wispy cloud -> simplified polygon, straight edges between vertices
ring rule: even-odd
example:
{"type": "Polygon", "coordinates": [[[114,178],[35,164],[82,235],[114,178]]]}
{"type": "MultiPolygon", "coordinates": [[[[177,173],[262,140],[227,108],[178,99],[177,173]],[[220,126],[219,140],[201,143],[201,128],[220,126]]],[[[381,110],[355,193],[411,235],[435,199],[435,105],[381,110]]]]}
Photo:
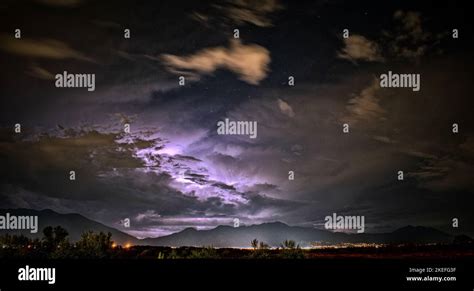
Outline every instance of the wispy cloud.
{"type": "Polygon", "coordinates": [[[272,14],[284,8],[279,0],[227,0],[225,1],[218,1],[218,4],[213,4],[201,11],[194,11],[191,16],[191,18],[207,26],[211,24],[230,26],[250,24],[260,27],[269,27],[273,26],[272,14]]]}
{"type": "Polygon", "coordinates": [[[235,0],[233,1],[229,1],[229,5],[222,7],[228,17],[233,20],[234,20],[236,24],[242,24],[246,22],[257,26],[266,27],[273,25],[268,15],[283,8],[283,7],[278,0],[235,0]]]}
{"type": "Polygon", "coordinates": [[[443,32],[434,33],[426,31],[423,27],[423,18],[419,12],[398,10],[392,15],[395,22],[393,31],[382,31],[382,41],[387,44],[387,54],[395,58],[417,59],[423,56],[430,52],[434,51],[440,53],[441,51],[439,44],[442,39],[447,36],[447,31],[443,32]]]}
{"type": "Polygon", "coordinates": [[[342,51],[338,53],[338,58],[346,59],[354,62],[359,61],[369,61],[373,62],[378,61],[383,61],[379,46],[374,42],[360,35],[353,35],[348,38],[345,38],[344,41],[345,46],[342,51]]]}
{"type": "Polygon", "coordinates": [[[289,117],[294,117],[295,115],[295,114],[292,107],[286,102],[280,99],[278,99],[277,101],[281,112],[289,117]]]}
{"type": "Polygon", "coordinates": [[[431,34],[427,32],[423,31],[421,16],[419,13],[411,11],[404,12],[404,11],[399,10],[394,13],[393,19],[399,22],[399,23],[396,29],[396,34],[390,44],[391,53],[398,57],[411,58],[416,58],[425,54],[429,46],[426,42],[431,38],[431,34]]]}
{"type": "Polygon", "coordinates": [[[346,108],[350,114],[343,119],[356,122],[359,121],[372,121],[378,119],[383,118],[385,111],[381,106],[377,94],[380,89],[378,80],[375,77],[370,85],[362,90],[358,95],[350,99],[346,108]]]}
{"type": "Polygon", "coordinates": [[[33,77],[45,80],[54,80],[54,76],[52,73],[45,69],[36,65],[32,65],[27,73],[28,74],[33,77]]]}
{"type": "Polygon", "coordinates": [[[436,191],[459,190],[466,190],[470,191],[474,190],[474,179],[472,179],[472,174],[474,171],[474,165],[472,162],[474,159],[474,137],[470,136],[467,140],[456,147],[456,154],[452,154],[427,157],[424,164],[416,171],[410,174],[417,179],[422,187],[436,191]]]}
{"type": "Polygon", "coordinates": [[[225,68],[239,75],[241,80],[251,84],[256,85],[267,76],[269,69],[269,64],[271,60],[269,51],[263,47],[253,44],[248,45],[240,43],[240,41],[232,40],[229,48],[220,46],[204,49],[190,56],[179,56],[167,54],[162,55],[163,62],[171,72],[185,75],[197,78],[202,74],[210,74],[220,68],[225,68]]]}
{"type": "Polygon", "coordinates": [[[17,39],[3,35],[4,36],[0,36],[0,49],[12,54],[36,58],[57,59],[73,59],[90,62],[94,62],[94,60],[86,56],[82,53],[68,46],[66,43],[52,39],[29,39],[27,38],[17,39]]]}
{"type": "Polygon", "coordinates": [[[393,15],[394,24],[392,29],[388,30],[382,30],[379,38],[375,41],[360,35],[352,35],[344,40],[344,46],[337,56],[340,58],[349,60],[355,63],[358,61],[383,62],[389,59],[417,59],[437,48],[436,52],[442,52],[439,48],[439,43],[447,34],[447,32],[431,33],[424,30],[422,25],[423,21],[421,14],[414,11],[408,11],[396,10],[393,15]]]}

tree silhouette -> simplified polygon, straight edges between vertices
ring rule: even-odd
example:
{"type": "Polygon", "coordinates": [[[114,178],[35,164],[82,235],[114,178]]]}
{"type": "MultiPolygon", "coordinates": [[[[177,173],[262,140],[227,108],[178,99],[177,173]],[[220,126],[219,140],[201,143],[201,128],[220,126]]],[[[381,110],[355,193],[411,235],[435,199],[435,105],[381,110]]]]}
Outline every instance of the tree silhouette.
{"type": "Polygon", "coordinates": [[[259,247],[258,246],[259,242],[256,238],[252,240],[251,243],[252,248],[255,250],[259,247]]]}
{"type": "Polygon", "coordinates": [[[298,247],[295,242],[296,241],[290,240],[285,240],[282,246],[282,248],[287,249],[292,249],[299,248],[299,244],[298,247]]]}
{"type": "Polygon", "coordinates": [[[54,250],[58,248],[58,246],[64,246],[69,244],[68,240],[67,242],[67,237],[69,234],[66,229],[60,226],[57,226],[53,228],[52,226],[48,226],[43,229],[43,244],[46,249],[50,251],[54,250]]]}
{"type": "Polygon", "coordinates": [[[48,226],[43,229],[43,241],[47,249],[51,249],[53,245],[54,241],[54,233],[53,228],[52,226],[48,226]]]}
{"type": "Polygon", "coordinates": [[[260,247],[258,248],[264,250],[269,248],[269,245],[263,242],[260,242],[258,247],[260,247]]]}
{"type": "Polygon", "coordinates": [[[80,255],[88,258],[103,258],[109,255],[108,251],[112,248],[113,241],[111,239],[112,234],[109,232],[106,234],[102,232],[98,233],[94,233],[93,231],[87,231],[82,234],[80,239],[76,245],[78,247],[80,255]]]}
{"type": "Polygon", "coordinates": [[[281,246],[283,249],[280,256],[283,258],[288,259],[301,259],[305,258],[304,254],[302,250],[299,245],[296,244],[295,241],[291,240],[285,240],[281,246]]]}
{"type": "Polygon", "coordinates": [[[187,258],[194,259],[219,259],[219,256],[215,249],[211,246],[206,246],[208,247],[202,247],[191,251],[191,253],[189,257],[187,258]]]}
{"type": "Polygon", "coordinates": [[[68,231],[60,226],[56,226],[54,229],[55,243],[58,244],[59,244],[65,241],[68,235],[69,235],[68,231]]]}

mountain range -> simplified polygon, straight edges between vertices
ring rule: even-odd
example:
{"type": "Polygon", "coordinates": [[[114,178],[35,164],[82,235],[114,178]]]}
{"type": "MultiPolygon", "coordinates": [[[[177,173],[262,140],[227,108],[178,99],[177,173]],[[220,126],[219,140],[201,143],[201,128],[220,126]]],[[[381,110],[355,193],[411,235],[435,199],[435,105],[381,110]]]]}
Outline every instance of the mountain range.
{"type": "Polygon", "coordinates": [[[61,226],[68,231],[70,241],[76,241],[80,239],[82,233],[89,230],[97,232],[111,232],[113,240],[118,243],[123,244],[127,243],[138,244],[139,240],[136,238],[123,232],[87,218],[79,214],[72,213],[68,214],[61,214],[49,209],[42,210],[23,209],[0,209],[0,215],[4,216],[7,212],[11,215],[20,216],[38,216],[38,233],[31,233],[30,230],[4,230],[0,229],[0,236],[6,233],[13,234],[21,234],[33,238],[39,238],[43,237],[42,230],[48,226],[61,226]]]}
{"type": "Polygon", "coordinates": [[[89,219],[79,214],[61,214],[51,210],[11,209],[0,209],[0,215],[10,214],[19,216],[28,215],[38,215],[39,233],[31,233],[27,230],[0,230],[0,236],[6,233],[15,234],[23,234],[32,238],[41,237],[44,227],[60,225],[67,230],[71,241],[77,241],[83,232],[90,230],[97,232],[111,232],[113,241],[120,244],[130,243],[136,245],[167,246],[177,247],[182,246],[204,246],[245,248],[250,247],[250,243],[254,238],[273,247],[279,246],[284,240],[293,240],[302,247],[308,246],[316,242],[332,244],[337,243],[403,243],[407,242],[416,243],[447,243],[453,241],[453,236],[433,228],[420,226],[407,226],[388,233],[374,233],[350,234],[305,227],[290,226],[281,222],[275,222],[246,226],[235,227],[222,225],[208,230],[197,230],[193,228],[187,228],[179,232],[170,235],[154,238],[138,239],[119,230],[89,219]]]}

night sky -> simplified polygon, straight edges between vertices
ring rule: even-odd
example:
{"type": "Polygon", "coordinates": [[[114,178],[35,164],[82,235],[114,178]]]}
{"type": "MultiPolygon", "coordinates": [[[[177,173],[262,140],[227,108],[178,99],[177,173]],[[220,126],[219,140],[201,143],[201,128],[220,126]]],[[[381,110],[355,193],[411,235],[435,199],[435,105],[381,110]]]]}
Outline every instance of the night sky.
{"type": "Polygon", "coordinates": [[[0,109],[0,208],[52,209],[62,213],[74,212],[139,237],[161,236],[190,227],[201,229],[233,224],[234,217],[246,225],[277,221],[293,225],[322,228],[326,215],[365,215],[366,232],[390,231],[406,225],[431,226],[449,232],[474,234],[474,130],[472,13],[459,1],[401,1],[358,1],[348,4],[338,1],[175,1],[24,0],[0,2],[0,109]],[[217,122],[225,119],[258,121],[258,137],[217,135],[217,122]],[[388,72],[421,74],[421,90],[416,92],[408,88],[380,88],[379,75],[388,72]],[[85,88],[55,88],[55,75],[65,72],[95,74],[95,91],[90,92],[85,88]],[[119,225],[123,218],[131,218],[131,227],[127,229],[119,225]],[[452,218],[459,218],[459,229],[452,229],[452,218]],[[16,28],[21,28],[21,40],[13,37],[16,28]],[[76,181],[69,181],[70,170],[76,171],[76,181]],[[16,123],[21,123],[21,134],[13,132],[16,123]],[[343,133],[343,123],[350,124],[350,133],[343,133]],[[459,124],[459,133],[452,133],[452,123],[459,124]],[[396,179],[399,170],[404,171],[404,181],[396,179]],[[459,38],[452,38],[452,29],[459,29],[459,38]],[[124,124],[130,124],[132,133],[124,133],[124,124]],[[288,180],[288,171],[295,171],[295,180],[288,180]],[[185,76],[185,86],[179,86],[179,76],[185,76]],[[343,38],[343,29],[349,29],[350,38],[343,38]],[[130,29],[130,39],[124,38],[124,29],[130,29]],[[294,87],[287,84],[290,76],[294,76],[294,87]],[[234,29],[239,29],[240,39],[234,38],[234,29]]]}

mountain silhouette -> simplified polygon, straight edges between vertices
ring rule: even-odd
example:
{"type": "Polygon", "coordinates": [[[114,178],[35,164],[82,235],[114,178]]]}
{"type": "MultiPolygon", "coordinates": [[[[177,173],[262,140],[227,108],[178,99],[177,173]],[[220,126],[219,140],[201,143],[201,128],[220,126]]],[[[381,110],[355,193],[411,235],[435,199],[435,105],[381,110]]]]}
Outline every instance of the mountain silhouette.
{"type": "Polygon", "coordinates": [[[418,227],[409,226],[402,228],[390,233],[368,234],[350,234],[310,228],[290,226],[280,222],[273,222],[235,228],[231,226],[219,226],[213,229],[207,230],[197,230],[189,228],[177,233],[166,236],[150,239],[144,239],[142,243],[151,245],[172,246],[203,246],[226,247],[250,247],[250,240],[256,239],[264,242],[273,247],[278,247],[284,240],[293,240],[302,247],[309,246],[314,242],[327,243],[331,244],[348,242],[349,243],[445,243],[452,242],[453,238],[452,236],[432,228],[417,226],[418,227]]]}
{"type": "Polygon", "coordinates": [[[10,213],[10,215],[21,216],[38,216],[38,233],[31,233],[30,230],[0,230],[0,236],[6,233],[13,234],[21,234],[33,238],[41,238],[43,235],[42,230],[48,226],[61,226],[67,230],[69,234],[69,241],[76,241],[80,239],[82,233],[90,230],[96,232],[112,232],[112,238],[116,243],[121,244],[131,243],[134,244],[140,243],[138,239],[132,236],[118,230],[89,219],[79,214],[61,214],[49,209],[42,210],[22,209],[0,209],[0,215],[5,215],[6,213],[10,213]]]}
{"type": "Polygon", "coordinates": [[[407,226],[388,233],[375,233],[351,234],[305,227],[291,226],[281,222],[274,222],[255,225],[237,227],[222,225],[212,229],[204,230],[197,230],[193,228],[187,228],[179,232],[170,235],[154,238],[138,239],[119,230],[89,219],[79,214],[60,214],[51,210],[9,209],[0,209],[0,216],[8,212],[12,215],[37,215],[39,219],[38,233],[32,235],[29,230],[0,230],[0,236],[6,233],[15,234],[23,234],[30,237],[42,237],[43,227],[60,225],[67,230],[71,241],[77,241],[83,232],[90,230],[97,232],[111,232],[113,240],[119,244],[131,243],[135,245],[168,246],[176,247],[185,246],[194,246],[199,247],[204,246],[246,248],[250,247],[250,242],[254,239],[264,242],[272,247],[276,247],[286,240],[293,240],[302,247],[310,246],[315,242],[331,244],[338,243],[446,243],[453,242],[453,236],[433,228],[420,226],[407,226]]]}

